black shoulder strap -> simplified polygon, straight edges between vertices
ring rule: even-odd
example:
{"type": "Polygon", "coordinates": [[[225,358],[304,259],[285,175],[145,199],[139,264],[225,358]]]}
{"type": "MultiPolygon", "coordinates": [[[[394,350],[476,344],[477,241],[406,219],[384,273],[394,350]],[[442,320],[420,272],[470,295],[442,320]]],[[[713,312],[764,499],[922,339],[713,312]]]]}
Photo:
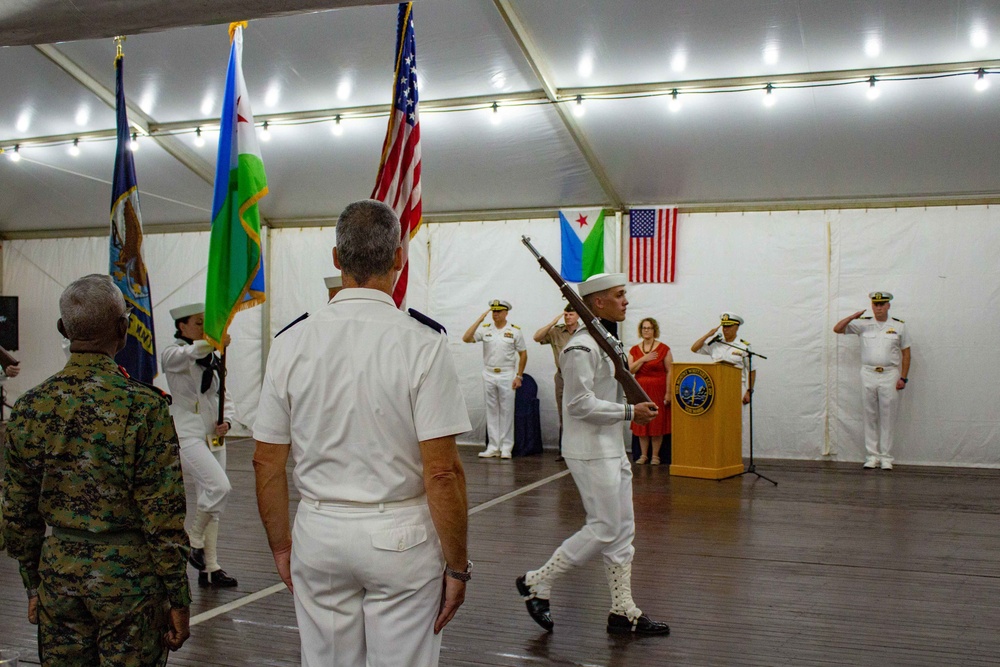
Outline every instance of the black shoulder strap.
{"type": "Polygon", "coordinates": [[[446,328],[442,325],[434,320],[414,309],[411,308],[407,310],[411,318],[424,325],[442,334],[447,334],[446,328]]]}
{"type": "Polygon", "coordinates": [[[276,338],[286,331],[293,327],[304,320],[309,317],[309,313],[306,312],[294,320],[279,331],[273,338],[276,338]]]}

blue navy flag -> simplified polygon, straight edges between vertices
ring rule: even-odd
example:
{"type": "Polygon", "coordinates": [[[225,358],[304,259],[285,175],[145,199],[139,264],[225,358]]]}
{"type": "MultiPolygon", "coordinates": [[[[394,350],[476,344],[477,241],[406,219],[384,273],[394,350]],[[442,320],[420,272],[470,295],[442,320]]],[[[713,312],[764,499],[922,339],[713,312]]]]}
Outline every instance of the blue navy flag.
{"type": "Polygon", "coordinates": [[[129,148],[130,136],[123,86],[123,56],[119,54],[115,61],[116,83],[117,147],[114,169],[111,204],[110,257],[110,274],[121,291],[131,311],[126,347],[116,356],[116,360],[134,379],[150,384],[157,373],[156,352],[149,280],[142,254],[143,235],[136,178],[132,152],[129,148]]]}

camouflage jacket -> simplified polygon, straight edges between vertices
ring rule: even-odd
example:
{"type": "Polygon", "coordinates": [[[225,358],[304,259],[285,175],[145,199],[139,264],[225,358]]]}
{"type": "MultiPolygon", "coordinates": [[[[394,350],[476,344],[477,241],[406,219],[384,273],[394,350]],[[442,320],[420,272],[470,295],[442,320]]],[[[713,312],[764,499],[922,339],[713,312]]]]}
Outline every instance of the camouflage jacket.
{"type": "Polygon", "coordinates": [[[18,559],[24,587],[37,589],[40,584],[52,595],[120,596],[166,593],[172,607],[189,606],[190,594],[186,571],[187,539],[184,529],[186,506],[177,439],[165,398],[151,389],[124,377],[110,357],[100,354],[73,353],[65,368],[22,396],[15,404],[5,434],[6,471],[3,510],[8,555],[18,559]],[[106,544],[45,537],[46,525],[107,536],[127,530],[142,536],[128,544],[106,544]]]}

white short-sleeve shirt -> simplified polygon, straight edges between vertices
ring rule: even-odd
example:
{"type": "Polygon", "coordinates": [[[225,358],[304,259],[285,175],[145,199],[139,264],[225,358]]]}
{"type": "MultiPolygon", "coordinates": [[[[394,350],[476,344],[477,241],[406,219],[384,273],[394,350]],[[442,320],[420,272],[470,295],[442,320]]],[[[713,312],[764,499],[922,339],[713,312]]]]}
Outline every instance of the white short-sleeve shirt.
{"type": "Polygon", "coordinates": [[[714,342],[703,345],[697,352],[711,357],[715,362],[731,364],[741,369],[741,379],[742,389],[744,393],[749,389],[749,367],[747,351],[750,347],[749,343],[740,339],[736,339],[732,343],[714,342]]]}
{"type": "Polygon", "coordinates": [[[486,323],[476,329],[474,336],[475,341],[484,343],[483,353],[484,357],[484,366],[488,368],[498,368],[514,370],[517,365],[519,352],[526,350],[526,345],[520,328],[508,322],[503,328],[499,329],[492,323],[486,323]]]}
{"type": "Polygon", "coordinates": [[[263,383],[254,432],[256,440],[280,444],[291,443],[294,463],[293,481],[303,497],[315,500],[373,503],[404,500],[424,494],[420,441],[462,433],[472,429],[446,337],[397,310],[390,296],[378,290],[351,288],[342,290],[330,303],[281,335],[272,344],[263,383]]]}
{"type": "Polygon", "coordinates": [[[858,318],[848,323],[844,333],[859,335],[861,343],[861,365],[876,366],[899,366],[902,362],[902,350],[910,347],[910,342],[904,322],[889,317],[885,322],[879,322],[873,318],[858,318]]]}

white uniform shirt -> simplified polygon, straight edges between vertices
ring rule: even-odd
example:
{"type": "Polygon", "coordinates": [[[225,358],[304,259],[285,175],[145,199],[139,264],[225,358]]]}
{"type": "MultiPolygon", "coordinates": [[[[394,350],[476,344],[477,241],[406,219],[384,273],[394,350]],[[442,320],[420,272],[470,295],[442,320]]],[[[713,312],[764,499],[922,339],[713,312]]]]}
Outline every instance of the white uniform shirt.
{"type": "Polygon", "coordinates": [[[743,394],[749,389],[749,365],[747,351],[751,346],[740,338],[729,344],[736,347],[731,347],[721,342],[714,342],[703,345],[697,352],[711,357],[715,362],[732,364],[741,369],[741,381],[743,394]]]}
{"type": "Polygon", "coordinates": [[[404,500],[424,494],[420,441],[467,432],[471,427],[446,337],[397,310],[391,298],[381,291],[361,288],[343,289],[330,303],[274,340],[270,349],[253,436],[259,441],[292,445],[294,484],[304,498],[323,501],[373,503],[404,500]]]}
{"type": "MultiPolygon", "coordinates": [[[[219,378],[214,372],[212,383],[207,392],[200,392],[204,368],[197,361],[215,350],[207,341],[199,340],[191,344],[179,339],[175,340],[161,352],[161,366],[165,374],[172,401],[170,412],[179,438],[203,438],[214,433],[218,417],[218,400],[219,378]]],[[[224,409],[224,420],[232,424],[235,420],[233,404],[227,391],[224,409]]]]}
{"type": "Polygon", "coordinates": [[[624,436],[621,423],[631,419],[632,407],[624,405],[624,392],[614,376],[614,366],[611,360],[600,348],[587,329],[582,327],[568,341],[560,356],[560,366],[564,381],[563,408],[563,444],[562,453],[565,458],[586,460],[605,458],[619,458],[624,452],[624,436]]]}
{"type": "Polygon", "coordinates": [[[873,318],[858,318],[848,323],[844,333],[859,335],[861,343],[861,365],[890,367],[899,366],[902,361],[902,350],[910,347],[910,342],[903,322],[890,317],[884,322],[879,322],[873,318]]]}
{"type": "Polygon", "coordinates": [[[482,325],[475,331],[474,340],[483,342],[484,367],[489,368],[500,368],[506,370],[516,370],[518,359],[518,352],[526,350],[526,346],[520,328],[508,322],[503,329],[497,329],[493,323],[489,322],[482,325]]]}

